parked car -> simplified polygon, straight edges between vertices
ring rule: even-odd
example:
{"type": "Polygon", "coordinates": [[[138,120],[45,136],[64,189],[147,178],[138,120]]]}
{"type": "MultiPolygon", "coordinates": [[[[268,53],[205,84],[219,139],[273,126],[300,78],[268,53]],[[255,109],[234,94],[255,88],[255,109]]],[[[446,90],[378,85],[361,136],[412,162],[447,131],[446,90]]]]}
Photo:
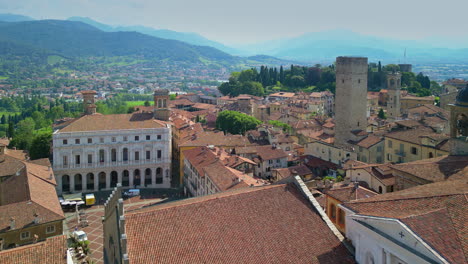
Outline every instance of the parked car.
{"type": "Polygon", "coordinates": [[[80,231],[74,231],[73,233],[73,237],[75,237],[78,241],[82,242],[80,241],[88,241],[88,239],[86,233],[84,231],[78,230],[80,231]]]}

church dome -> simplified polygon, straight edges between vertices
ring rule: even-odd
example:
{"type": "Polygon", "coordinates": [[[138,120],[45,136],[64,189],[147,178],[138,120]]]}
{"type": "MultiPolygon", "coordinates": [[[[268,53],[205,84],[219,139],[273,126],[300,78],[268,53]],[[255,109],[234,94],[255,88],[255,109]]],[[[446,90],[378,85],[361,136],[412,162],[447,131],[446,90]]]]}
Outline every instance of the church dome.
{"type": "Polygon", "coordinates": [[[456,98],[456,104],[459,105],[464,105],[468,106],[468,84],[467,87],[464,88],[459,91],[456,98]]]}

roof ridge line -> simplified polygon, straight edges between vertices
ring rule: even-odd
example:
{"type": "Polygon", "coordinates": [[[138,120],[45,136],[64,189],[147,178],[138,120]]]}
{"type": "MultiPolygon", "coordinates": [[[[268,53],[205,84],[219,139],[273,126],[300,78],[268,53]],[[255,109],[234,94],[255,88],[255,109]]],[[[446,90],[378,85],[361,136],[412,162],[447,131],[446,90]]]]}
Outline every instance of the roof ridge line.
{"type": "Polygon", "coordinates": [[[157,209],[159,208],[154,208],[154,210],[148,211],[143,211],[139,212],[137,208],[135,212],[134,210],[130,215],[134,215],[148,213],[156,211],[164,210],[172,208],[185,206],[199,203],[218,199],[220,198],[229,197],[245,193],[248,193],[256,191],[261,191],[278,187],[286,185],[287,184],[271,184],[273,185],[261,186],[259,187],[261,188],[252,187],[248,187],[252,189],[249,190],[237,189],[242,191],[237,191],[233,190],[232,193],[227,193],[231,191],[220,192],[211,195],[216,196],[211,198],[200,199],[210,195],[194,197],[182,200],[173,201],[173,203],[177,203],[179,201],[183,201],[192,200],[192,202],[188,202],[177,205],[164,207],[164,208],[157,209]],[[222,196],[218,196],[215,194],[223,194],[222,196]]]}
{"type": "Polygon", "coordinates": [[[428,198],[441,197],[445,196],[460,195],[464,195],[466,198],[466,196],[468,192],[464,192],[464,193],[443,194],[439,195],[433,195],[421,197],[400,198],[394,199],[383,200],[367,201],[358,200],[354,201],[346,202],[349,203],[355,204],[360,203],[367,203],[384,202],[389,201],[408,200],[419,199],[428,198]]]}

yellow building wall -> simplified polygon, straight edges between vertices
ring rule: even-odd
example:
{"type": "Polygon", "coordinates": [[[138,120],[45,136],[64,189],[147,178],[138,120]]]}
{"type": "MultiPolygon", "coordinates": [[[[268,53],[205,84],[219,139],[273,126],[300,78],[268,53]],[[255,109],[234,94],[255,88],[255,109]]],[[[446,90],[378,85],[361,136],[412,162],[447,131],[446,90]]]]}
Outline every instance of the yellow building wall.
{"type": "Polygon", "coordinates": [[[450,154],[447,151],[439,150],[429,146],[424,146],[407,142],[401,140],[390,138],[385,137],[385,148],[384,146],[385,152],[385,162],[410,162],[429,158],[429,152],[433,153],[433,157],[443,156],[450,154]],[[396,151],[400,152],[400,144],[403,144],[403,149],[404,156],[399,155],[394,152],[396,151]],[[413,147],[417,149],[416,155],[412,153],[411,149],[413,147]],[[390,147],[388,141],[392,141],[392,147],[390,147]],[[397,158],[402,157],[401,161],[397,158]]]}
{"type": "Polygon", "coordinates": [[[327,215],[340,232],[345,233],[345,229],[346,225],[345,220],[345,212],[338,207],[338,205],[342,203],[341,202],[327,195],[327,197],[326,202],[327,200],[326,211],[327,215]]]}
{"type": "Polygon", "coordinates": [[[17,229],[3,233],[0,233],[0,237],[3,241],[3,249],[5,249],[11,244],[16,244],[20,246],[32,243],[34,240],[34,235],[38,235],[38,241],[42,241],[49,237],[53,237],[54,236],[63,234],[63,221],[57,221],[55,222],[50,222],[41,224],[33,225],[29,227],[21,229],[17,229]],[[30,232],[30,238],[22,240],[20,234],[24,232],[30,232]],[[55,232],[47,234],[45,229],[49,226],[55,226],[55,232]]]}

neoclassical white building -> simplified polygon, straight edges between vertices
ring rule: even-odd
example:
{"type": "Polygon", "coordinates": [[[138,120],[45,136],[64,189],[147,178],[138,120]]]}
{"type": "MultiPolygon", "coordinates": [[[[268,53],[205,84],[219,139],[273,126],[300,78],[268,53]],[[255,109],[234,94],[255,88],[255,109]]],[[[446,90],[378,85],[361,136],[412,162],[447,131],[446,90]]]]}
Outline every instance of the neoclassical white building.
{"type": "Polygon", "coordinates": [[[95,192],[102,190],[111,190],[120,182],[124,188],[170,188],[171,140],[171,128],[169,123],[157,119],[167,116],[167,107],[168,95],[166,90],[157,90],[155,94],[156,110],[152,113],[143,113],[102,115],[95,112],[94,97],[95,91],[83,91],[85,115],[54,131],[53,136],[53,168],[56,176],[58,193],[95,192]],[[157,113],[162,113],[162,117],[157,113]]]}

